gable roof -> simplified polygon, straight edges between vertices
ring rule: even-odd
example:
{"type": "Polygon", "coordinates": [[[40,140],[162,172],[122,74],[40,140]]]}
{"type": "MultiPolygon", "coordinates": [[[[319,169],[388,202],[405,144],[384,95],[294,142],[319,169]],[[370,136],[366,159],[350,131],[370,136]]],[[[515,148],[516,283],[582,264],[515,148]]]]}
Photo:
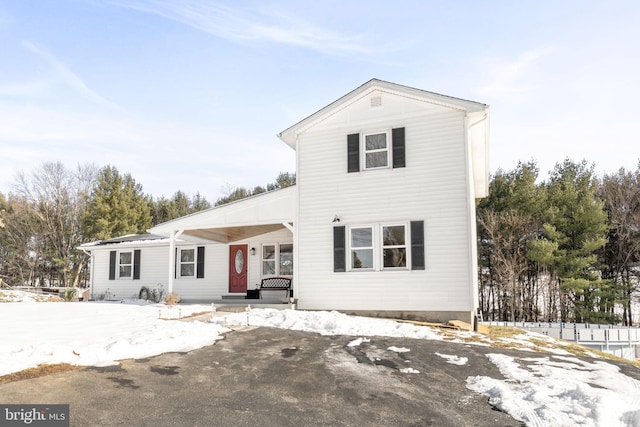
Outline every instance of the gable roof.
{"type": "Polygon", "coordinates": [[[278,134],[277,136],[289,145],[295,149],[296,147],[296,135],[302,131],[322,121],[336,112],[345,108],[354,102],[374,91],[378,91],[395,94],[454,109],[469,112],[479,112],[487,109],[488,105],[476,102],[439,94],[419,89],[393,83],[374,78],[328,105],[278,134]]]}

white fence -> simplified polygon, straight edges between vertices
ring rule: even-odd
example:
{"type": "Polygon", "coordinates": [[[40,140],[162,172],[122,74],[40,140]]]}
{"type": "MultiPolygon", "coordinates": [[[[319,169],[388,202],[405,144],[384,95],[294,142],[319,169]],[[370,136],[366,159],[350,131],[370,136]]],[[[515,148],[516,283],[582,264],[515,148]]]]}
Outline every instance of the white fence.
{"type": "Polygon", "coordinates": [[[487,321],[482,324],[498,326],[506,326],[519,328],[549,336],[555,338],[574,342],[587,347],[609,353],[630,360],[640,358],[640,328],[611,325],[576,323],[552,323],[487,321]]]}

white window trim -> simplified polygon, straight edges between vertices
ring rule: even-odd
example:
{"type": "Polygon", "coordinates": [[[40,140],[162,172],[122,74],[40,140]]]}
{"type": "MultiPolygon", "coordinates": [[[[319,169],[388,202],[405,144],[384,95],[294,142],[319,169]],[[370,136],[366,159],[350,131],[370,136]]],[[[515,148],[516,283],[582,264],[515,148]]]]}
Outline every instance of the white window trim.
{"type": "MultiPolygon", "coordinates": [[[[280,245],[293,245],[293,242],[267,243],[266,242],[261,244],[260,251],[260,269],[261,277],[293,277],[293,275],[284,275],[280,274],[281,261],[280,258],[280,245]],[[264,253],[263,248],[266,246],[274,246],[274,260],[268,260],[262,257],[264,253]],[[275,274],[265,274],[264,269],[264,261],[274,261],[275,267],[275,274]]],[[[294,267],[295,270],[295,264],[294,267]]]]}
{"type": "Polygon", "coordinates": [[[409,270],[411,265],[411,253],[409,241],[409,223],[383,223],[379,225],[380,245],[380,263],[381,269],[386,270],[409,270]],[[406,256],[405,261],[405,267],[384,267],[384,248],[405,248],[405,252],[406,256]],[[393,245],[385,246],[384,244],[383,231],[385,227],[395,227],[400,226],[404,227],[404,245],[393,245]]]}
{"type": "Polygon", "coordinates": [[[391,129],[386,129],[370,132],[362,133],[360,139],[360,147],[362,171],[372,170],[385,169],[391,168],[392,162],[392,151],[391,147],[392,143],[391,136],[391,129]],[[366,137],[372,135],[377,135],[380,134],[386,134],[386,149],[379,149],[367,151],[366,148],[366,137]],[[366,156],[369,153],[374,153],[377,152],[387,152],[387,166],[367,167],[366,156]]]}
{"type": "Polygon", "coordinates": [[[347,227],[346,241],[347,251],[347,271],[357,272],[402,271],[411,271],[411,247],[409,239],[410,239],[410,221],[400,222],[386,222],[363,224],[356,224],[347,227]],[[383,231],[383,227],[391,227],[394,226],[404,226],[405,245],[387,246],[391,248],[396,247],[404,247],[406,255],[406,263],[405,267],[384,267],[384,260],[383,231]],[[372,229],[373,261],[373,268],[353,268],[352,241],[351,235],[352,229],[361,229],[368,228],[372,229]]]}
{"type": "Polygon", "coordinates": [[[133,278],[134,262],[134,251],[132,250],[123,250],[117,252],[117,278],[120,279],[127,279],[131,280],[133,278]],[[129,264],[121,264],[121,254],[123,254],[124,253],[130,253],[131,257],[131,263],[129,264]],[[121,266],[129,266],[131,267],[130,271],[131,271],[130,275],[126,276],[122,276],[121,273],[121,266]]]}
{"type": "Polygon", "coordinates": [[[348,227],[348,234],[347,236],[348,240],[347,244],[348,248],[348,255],[347,259],[348,265],[348,270],[358,272],[373,271],[377,271],[378,269],[376,253],[377,239],[377,233],[375,229],[375,225],[371,224],[364,224],[360,225],[355,225],[348,227]],[[352,230],[357,229],[363,229],[367,228],[371,229],[372,237],[372,261],[373,265],[372,268],[353,268],[353,249],[369,249],[369,247],[362,247],[352,248],[352,230]]]}
{"type": "Polygon", "coordinates": [[[195,278],[197,273],[197,246],[186,246],[184,247],[179,247],[176,260],[176,264],[177,272],[176,277],[180,279],[180,278],[185,279],[195,278]],[[181,262],[181,255],[182,251],[186,251],[191,249],[194,253],[193,262],[181,262]],[[182,268],[181,268],[183,264],[193,264],[194,268],[193,269],[193,275],[182,275],[182,268]]]}

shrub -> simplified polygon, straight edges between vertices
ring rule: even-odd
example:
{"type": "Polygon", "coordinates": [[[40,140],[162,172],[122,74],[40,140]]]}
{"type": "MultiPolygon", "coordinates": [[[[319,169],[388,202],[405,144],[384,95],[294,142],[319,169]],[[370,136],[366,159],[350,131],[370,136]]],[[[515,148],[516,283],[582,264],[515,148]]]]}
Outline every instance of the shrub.
{"type": "Polygon", "coordinates": [[[162,285],[159,285],[158,289],[151,289],[145,286],[141,287],[140,292],[139,290],[138,298],[144,300],[148,301],[152,301],[156,303],[163,301],[165,294],[164,289],[163,291],[162,285]]]}
{"type": "Polygon", "coordinates": [[[178,294],[174,292],[171,292],[164,297],[164,300],[165,304],[172,306],[176,304],[180,301],[180,298],[178,294]]]}
{"type": "Polygon", "coordinates": [[[74,288],[66,288],[64,292],[64,296],[63,297],[64,301],[69,302],[74,300],[76,296],[76,289],[74,288]]]}

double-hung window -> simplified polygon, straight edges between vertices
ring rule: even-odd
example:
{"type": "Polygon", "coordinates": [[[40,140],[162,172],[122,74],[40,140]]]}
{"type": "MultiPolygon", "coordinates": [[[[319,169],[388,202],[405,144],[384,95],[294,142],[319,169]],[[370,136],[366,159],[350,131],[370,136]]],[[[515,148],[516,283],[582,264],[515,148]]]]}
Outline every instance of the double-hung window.
{"type": "Polygon", "coordinates": [[[334,272],[359,271],[406,270],[425,270],[425,229],[423,220],[402,222],[347,226],[341,225],[333,227],[333,250],[334,272]]]}
{"type": "Polygon", "coordinates": [[[178,269],[180,277],[195,277],[196,265],[195,248],[189,248],[187,249],[179,249],[179,255],[178,262],[179,264],[178,269]]]}
{"type": "Polygon", "coordinates": [[[350,229],[350,247],[351,251],[350,266],[351,270],[370,269],[374,268],[373,245],[373,227],[356,227],[350,229]]]}
{"type": "Polygon", "coordinates": [[[293,276],[293,244],[288,243],[286,244],[264,244],[262,247],[262,276],[293,276]]]}
{"type": "Polygon", "coordinates": [[[405,225],[384,225],[381,227],[382,235],[382,265],[383,269],[388,268],[407,268],[407,244],[406,229],[405,225]]]}
{"type": "Polygon", "coordinates": [[[125,252],[119,252],[119,258],[118,278],[127,279],[131,279],[133,272],[133,252],[129,251],[125,252]]]}
{"type": "Polygon", "coordinates": [[[388,168],[390,163],[389,158],[390,149],[389,151],[389,141],[388,132],[380,132],[378,133],[364,134],[364,161],[365,169],[388,168]]]}

